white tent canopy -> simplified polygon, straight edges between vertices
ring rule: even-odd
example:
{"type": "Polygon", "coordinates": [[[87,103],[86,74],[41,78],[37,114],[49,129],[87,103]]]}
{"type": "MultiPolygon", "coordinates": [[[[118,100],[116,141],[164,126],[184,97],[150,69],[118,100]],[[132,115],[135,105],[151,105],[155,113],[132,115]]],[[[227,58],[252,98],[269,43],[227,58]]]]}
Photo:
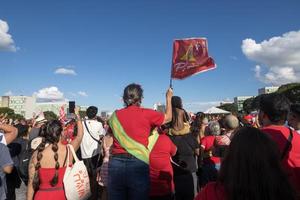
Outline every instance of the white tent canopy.
{"type": "Polygon", "coordinates": [[[208,114],[229,114],[231,113],[225,110],[220,109],[216,107],[212,107],[210,108],[203,113],[208,114]]]}

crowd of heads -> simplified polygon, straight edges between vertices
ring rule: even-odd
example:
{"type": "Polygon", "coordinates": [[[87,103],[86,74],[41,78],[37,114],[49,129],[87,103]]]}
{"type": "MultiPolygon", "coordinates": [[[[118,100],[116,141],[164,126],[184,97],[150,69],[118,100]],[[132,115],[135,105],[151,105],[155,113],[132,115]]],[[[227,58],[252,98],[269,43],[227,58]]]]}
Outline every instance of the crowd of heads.
{"type": "MultiPolygon", "coordinates": [[[[197,140],[200,145],[202,137],[211,136],[217,137],[230,133],[230,142],[226,148],[226,152],[222,157],[222,162],[217,181],[223,185],[230,196],[230,199],[293,199],[294,192],[282,170],[280,159],[280,153],[277,144],[273,141],[269,135],[263,133],[259,128],[271,125],[288,125],[296,130],[300,131],[300,104],[291,104],[284,95],[273,93],[261,97],[258,111],[253,114],[246,114],[242,116],[236,116],[232,114],[222,115],[208,115],[202,112],[190,115],[184,110],[182,100],[179,96],[173,96],[171,100],[172,108],[172,115],[173,121],[163,126],[164,133],[169,133],[169,128],[173,127],[178,123],[179,115],[178,110],[183,110],[184,114],[183,121],[189,124],[190,132],[197,140]],[[242,187],[243,193],[239,192],[242,187]],[[268,190],[268,194],[263,193],[268,190]]],[[[51,181],[51,186],[57,185],[58,181],[58,171],[60,167],[58,152],[58,144],[67,130],[67,124],[63,124],[60,120],[55,120],[47,121],[39,116],[30,120],[10,120],[1,115],[1,122],[15,126],[18,130],[18,137],[26,138],[31,129],[35,127],[39,128],[39,135],[42,139],[41,145],[38,145],[33,183],[34,190],[38,190],[40,183],[39,171],[44,151],[47,145],[52,144],[53,158],[55,161],[55,172],[51,181]]],[[[125,107],[134,105],[140,107],[143,97],[143,90],[141,86],[137,84],[130,84],[124,89],[123,98],[125,107]]],[[[97,116],[98,110],[96,106],[90,106],[86,112],[87,119],[96,119],[106,125],[106,121],[97,116]]]]}

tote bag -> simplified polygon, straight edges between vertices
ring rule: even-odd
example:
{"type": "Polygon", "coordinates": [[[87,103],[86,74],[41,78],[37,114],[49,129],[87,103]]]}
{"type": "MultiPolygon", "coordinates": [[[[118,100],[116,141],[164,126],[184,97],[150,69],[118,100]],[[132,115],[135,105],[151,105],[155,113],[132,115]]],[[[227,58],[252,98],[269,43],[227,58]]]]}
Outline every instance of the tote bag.
{"type": "Polygon", "coordinates": [[[72,145],[68,144],[67,161],[67,167],[64,176],[63,181],[65,192],[66,198],[69,200],[84,200],[88,198],[91,194],[90,189],[90,185],[88,173],[87,169],[83,162],[79,160],[76,154],[72,145]],[[74,164],[70,166],[69,163],[70,156],[69,152],[71,152],[75,160],[74,164]]]}

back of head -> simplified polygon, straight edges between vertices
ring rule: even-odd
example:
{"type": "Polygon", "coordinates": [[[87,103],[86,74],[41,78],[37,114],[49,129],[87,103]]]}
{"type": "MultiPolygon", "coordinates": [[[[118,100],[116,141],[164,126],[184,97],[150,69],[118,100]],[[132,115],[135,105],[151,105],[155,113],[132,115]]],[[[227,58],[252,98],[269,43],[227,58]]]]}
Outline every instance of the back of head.
{"type": "Polygon", "coordinates": [[[125,87],[123,94],[123,99],[125,106],[137,105],[139,106],[141,104],[143,96],[143,90],[141,86],[141,85],[133,83],[125,87]]]}
{"type": "Polygon", "coordinates": [[[227,115],[224,120],[224,124],[225,128],[230,130],[234,130],[239,127],[239,121],[237,117],[233,115],[227,115]]]}
{"type": "Polygon", "coordinates": [[[23,137],[27,136],[29,128],[29,126],[28,125],[18,124],[15,126],[18,130],[18,137],[23,137]]]}
{"type": "Polygon", "coordinates": [[[284,95],[276,93],[270,93],[272,94],[268,94],[261,97],[260,102],[260,110],[264,112],[268,117],[271,122],[276,123],[280,122],[281,121],[286,121],[288,112],[289,112],[290,107],[290,103],[289,101],[284,95]]]}
{"type": "Polygon", "coordinates": [[[61,124],[59,120],[50,120],[52,121],[48,121],[42,128],[40,134],[40,136],[44,137],[46,141],[45,142],[53,143],[57,143],[59,140],[63,129],[61,124]]]}
{"type": "Polygon", "coordinates": [[[220,132],[221,130],[219,122],[215,121],[211,121],[208,126],[210,135],[220,135],[220,132]]]}
{"type": "MultiPolygon", "coordinates": [[[[41,167],[41,161],[43,157],[43,152],[46,146],[46,142],[52,144],[53,157],[55,161],[55,172],[53,177],[50,182],[50,184],[53,188],[58,182],[58,170],[60,166],[58,159],[59,159],[58,150],[58,143],[63,129],[60,121],[58,120],[51,120],[46,123],[42,128],[40,134],[43,137],[42,142],[38,147],[37,150],[37,157],[36,155],[37,162],[35,165],[35,171],[32,184],[35,191],[39,190],[40,180],[39,173],[38,171],[41,167]]],[[[50,157],[46,157],[47,160],[50,157]]]]}
{"type": "Polygon", "coordinates": [[[200,131],[201,127],[203,124],[207,125],[208,123],[208,119],[206,118],[204,113],[202,112],[198,112],[196,115],[196,116],[193,122],[192,121],[191,131],[195,137],[197,137],[200,131]]]}
{"type": "Polygon", "coordinates": [[[251,127],[244,127],[237,130],[232,140],[226,153],[220,169],[219,180],[224,186],[229,198],[227,199],[248,199],[255,200],[266,199],[270,200],[289,199],[293,199],[293,191],[291,186],[288,181],[287,177],[281,167],[280,154],[276,144],[270,137],[262,132],[258,129],[251,127]]]}
{"type": "Polygon", "coordinates": [[[86,112],[86,116],[87,114],[88,119],[94,119],[96,117],[98,110],[98,108],[94,106],[90,106],[90,108],[89,106],[86,112]]]}
{"type": "Polygon", "coordinates": [[[290,111],[299,116],[300,116],[300,104],[292,104],[290,108],[290,111]]]}
{"type": "Polygon", "coordinates": [[[177,108],[182,109],[183,108],[182,103],[182,101],[180,97],[178,96],[173,96],[171,100],[172,106],[173,108],[177,108]]]}

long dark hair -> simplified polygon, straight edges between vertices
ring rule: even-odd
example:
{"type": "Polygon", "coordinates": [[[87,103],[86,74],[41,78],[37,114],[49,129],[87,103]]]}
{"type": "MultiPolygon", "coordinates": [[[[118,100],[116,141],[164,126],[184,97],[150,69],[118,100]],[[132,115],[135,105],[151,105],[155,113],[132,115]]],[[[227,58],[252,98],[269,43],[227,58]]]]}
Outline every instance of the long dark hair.
{"type": "Polygon", "coordinates": [[[200,132],[202,123],[203,123],[203,119],[205,118],[205,114],[202,112],[198,112],[196,115],[196,117],[194,121],[192,123],[191,128],[191,132],[193,135],[193,136],[197,138],[200,132]]]}
{"type": "Polygon", "coordinates": [[[61,124],[60,121],[56,120],[52,120],[47,123],[44,127],[43,126],[39,135],[43,137],[42,143],[39,145],[37,155],[37,162],[35,166],[35,172],[33,182],[33,187],[35,191],[39,189],[40,181],[40,179],[38,171],[41,167],[41,166],[40,162],[43,157],[42,151],[43,152],[47,143],[53,144],[52,145],[52,150],[54,153],[54,160],[56,161],[55,168],[55,173],[50,183],[51,186],[55,186],[58,182],[58,170],[60,166],[59,162],[58,161],[58,152],[57,154],[58,148],[58,143],[63,129],[61,124]]]}
{"type": "Polygon", "coordinates": [[[280,159],[280,154],[276,143],[267,135],[262,132],[258,129],[250,127],[244,127],[237,130],[232,140],[222,163],[219,176],[219,182],[224,185],[227,196],[229,200],[290,200],[294,199],[294,192],[281,166],[280,159]]]}
{"type": "Polygon", "coordinates": [[[183,108],[182,101],[180,97],[178,96],[173,96],[171,100],[172,108],[172,121],[171,123],[173,128],[178,122],[178,111],[175,109],[180,109],[184,111],[184,116],[185,114],[184,121],[184,122],[188,122],[187,121],[189,117],[188,114],[183,108]]]}

